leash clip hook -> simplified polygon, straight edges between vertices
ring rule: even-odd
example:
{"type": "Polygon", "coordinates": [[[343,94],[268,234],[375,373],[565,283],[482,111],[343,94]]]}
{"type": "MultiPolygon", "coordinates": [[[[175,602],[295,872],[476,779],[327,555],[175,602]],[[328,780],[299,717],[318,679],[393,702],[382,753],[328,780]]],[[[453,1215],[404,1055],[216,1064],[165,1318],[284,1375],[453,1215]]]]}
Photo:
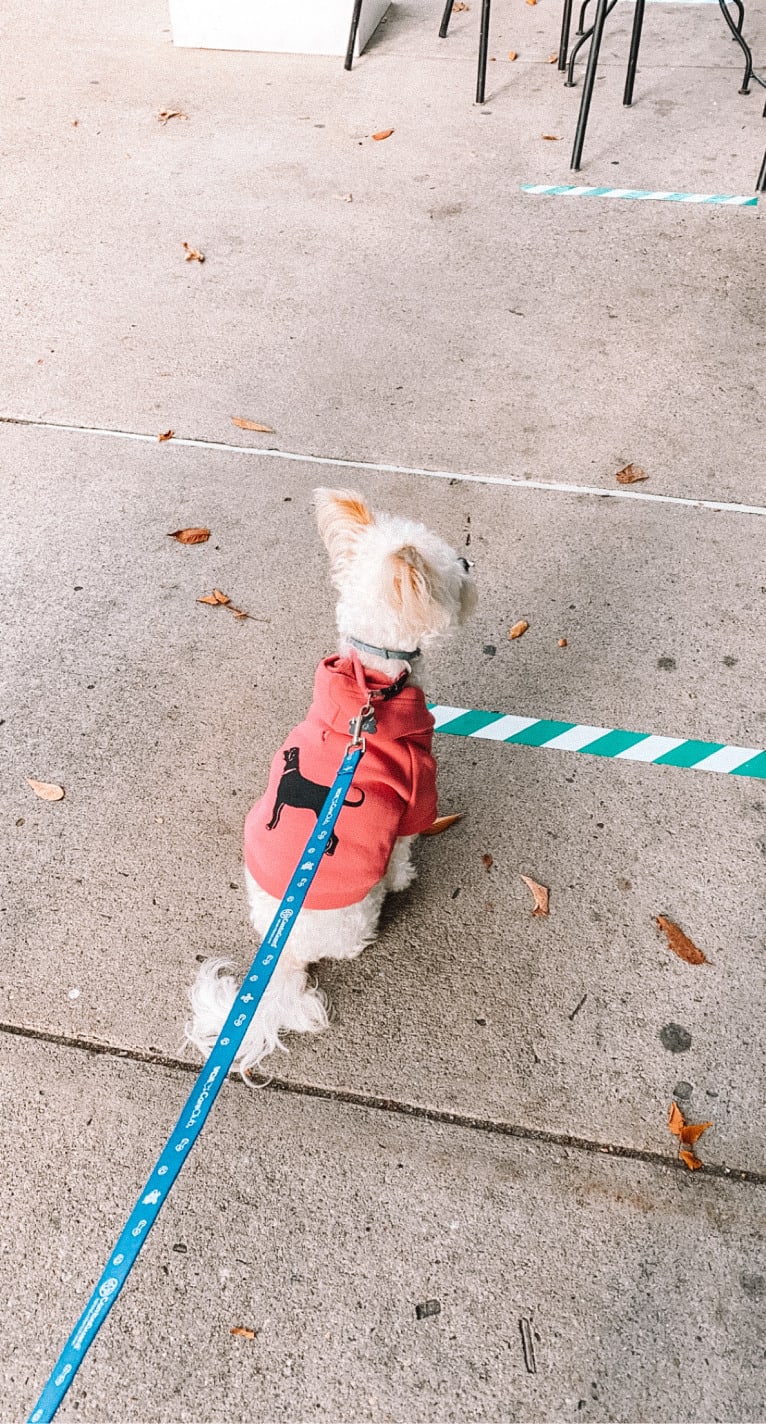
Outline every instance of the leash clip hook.
{"type": "Polygon", "coordinates": [[[347,752],[360,748],[364,752],[366,748],[365,738],[362,734],[363,730],[375,731],[374,709],[369,699],[361,709],[356,718],[351,720],[349,724],[349,734],[351,738],[347,752]]]}

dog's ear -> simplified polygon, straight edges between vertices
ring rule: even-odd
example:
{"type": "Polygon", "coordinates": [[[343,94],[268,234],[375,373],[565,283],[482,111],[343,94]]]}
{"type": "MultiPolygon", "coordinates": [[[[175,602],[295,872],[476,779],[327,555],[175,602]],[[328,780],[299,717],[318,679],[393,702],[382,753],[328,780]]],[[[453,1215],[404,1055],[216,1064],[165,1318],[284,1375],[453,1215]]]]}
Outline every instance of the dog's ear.
{"type": "Polygon", "coordinates": [[[361,531],[374,523],[374,516],[368,508],[362,496],[354,491],[319,488],[315,490],[315,510],[319,530],[329,554],[334,569],[342,565],[352,554],[361,531]]]}
{"type": "Polygon", "coordinates": [[[406,627],[411,628],[417,639],[427,632],[439,632],[449,619],[447,612],[434,597],[433,582],[433,572],[417,548],[412,545],[405,545],[390,556],[392,575],[392,605],[406,627]]]}

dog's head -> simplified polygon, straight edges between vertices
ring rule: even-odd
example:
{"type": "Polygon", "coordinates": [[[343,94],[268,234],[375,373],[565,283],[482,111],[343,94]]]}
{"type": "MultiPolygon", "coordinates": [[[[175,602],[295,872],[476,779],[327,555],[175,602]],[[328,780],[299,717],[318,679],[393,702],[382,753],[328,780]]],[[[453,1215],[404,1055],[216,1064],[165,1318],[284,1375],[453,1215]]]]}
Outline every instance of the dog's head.
{"type": "Polygon", "coordinates": [[[299,747],[292,747],[283,751],[283,755],[285,766],[285,771],[298,769],[299,761],[299,747]]]}
{"type": "Polygon", "coordinates": [[[380,646],[409,649],[424,645],[466,620],[476,605],[477,593],[468,562],[435,533],[416,521],[387,514],[373,514],[359,494],[346,490],[319,489],[315,492],[318,526],[329,554],[333,581],[340,594],[337,610],[339,632],[380,646]]]}

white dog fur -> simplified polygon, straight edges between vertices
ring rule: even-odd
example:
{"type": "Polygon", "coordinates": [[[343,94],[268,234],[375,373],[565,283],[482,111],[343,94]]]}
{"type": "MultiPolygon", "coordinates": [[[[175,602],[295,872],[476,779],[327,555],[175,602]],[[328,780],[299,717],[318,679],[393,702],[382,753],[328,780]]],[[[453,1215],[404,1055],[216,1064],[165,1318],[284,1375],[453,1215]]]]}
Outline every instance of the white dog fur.
{"type": "MultiPolygon", "coordinates": [[[[336,611],[340,655],[351,653],[350,636],[373,646],[394,650],[420,649],[425,653],[441,637],[466,619],[476,605],[476,590],[467,565],[443,539],[413,520],[385,514],[371,514],[362,497],[353,491],[321,489],[315,491],[317,522],[329,555],[332,580],[339,594],[336,611]]],[[[327,997],[310,981],[308,966],[322,958],[352,959],[374,940],[385,893],[407,889],[415,875],[410,856],[414,835],[396,841],[385,875],[360,902],[338,909],[302,909],[235,1061],[243,1076],[276,1048],[284,1048],[279,1035],[285,1032],[318,1032],[328,1025],[327,997]]],[[[216,958],[203,962],[191,991],[192,1018],[186,1025],[186,1040],[205,1056],[211,1051],[239,989],[228,960],[216,958]]],[[[251,923],[263,939],[280,904],[245,871],[251,923]]],[[[410,664],[360,652],[361,663],[393,680],[410,664]]],[[[422,686],[424,656],[414,660],[409,681],[422,686]]]]}

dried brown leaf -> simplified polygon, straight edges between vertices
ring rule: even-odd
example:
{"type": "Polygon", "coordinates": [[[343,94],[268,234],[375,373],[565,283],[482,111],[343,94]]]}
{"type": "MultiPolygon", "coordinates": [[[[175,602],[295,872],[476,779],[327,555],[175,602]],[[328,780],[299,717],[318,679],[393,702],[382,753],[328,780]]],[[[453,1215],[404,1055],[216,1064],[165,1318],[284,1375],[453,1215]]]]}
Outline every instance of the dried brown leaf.
{"type": "Polygon", "coordinates": [[[566,638],[560,638],[558,641],[558,646],[561,648],[565,648],[569,645],[566,638]]]}
{"type": "Polygon", "coordinates": [[[205,596],[199,597],[196,601],[202,604],[216,606],[220,603],[213,593],[205,596]]]}
{"type": "MultiPolygon", "coordinates": [[[[550,141],[559,141],[560,136],[546,133],[542,135],[543,140],[550,141]]],[[[536,3],[536,0],[527,0],[527,3],[536,3]]]]}
{"type": "Polygon", "coordinates": [[[263,433],[274,433],[273,428],[266,424],[238,417],[231,417],[232,424],[241,429],[263,433]]]}
{"type": "Polygon", "coordinates": [[[229,605],[229,611],[231,611],[235,618],[242,619],[247,619],[251,616],[247,612],[229,605]]]}
{"type": "Polygon", "coordinates": [[[714,1124],[710,1120],[703,1123],[693,1124],[684,1124],[680,1133],[680,1141],[685,1146],[694,1146],[704,1132],[714,1124]]]}
{"type": "Polygon", "coordinates": [[[213,594],[218,604],[226,605],[230,603],[230,597],[217,588],[214,587],[213,594]]]}
{"type": "Polygon", "coordinates": [[[518,58],[518,53],[512,50],[508,52],[508,60],[512,62],[518,58]]]}
{"type": "Polygon", "coordinates": [[[420,834],[427,836],[435,836],[442,833],[464,818],[462,813],[440,816],[424,831],[420,834]]]}
{"type": "Polygon", "coordinates": [[[383,141],[392,135],[396,131],[392,128],[376,132],[372,136],[373,140],[378,141],[383,141]]]}
{"type": "Polygon", "coordinates": [[[484,853],[482,856],[482,861],[484,865],[488,873],[492,867],[494,863],[492,855],[488,853],[484,853]]]}
{"type": "Polygon", "coordinates": [[[177,118],[185,120],[189,117],[181,111],[164,109],[157,114],[158,121],[165,125],[170,119],[177,118]]]}
{"type": "Polygon", "coordinates": [[[466,12],[470,10],[470,6],[462,0],[456,0],[452,8],[453,13],[466,12]]]}
{"type": "Polygon", "coordinates": [[[682,1148],[679,1150],[679,1157],[690,1170],[695,1170],[699,1168],[703,1165],[701,1161],[692,1151],[682,1148]]]}
{"type": "Polygon", "coordinates": [[[673,1101],[670,1106],[668,1120],[668,1126],[671,1133],[680,1137],[681,1132],[685,1125],[685,1121],[683,1115],[678,1107],[677,1103],[673,1101]]]}
{"type": "Polygon", "coordinates": [[[699,965],[708,962],[705,955],[697,947],[693,942],[678,926],[663,915],[659,915],[656,920],[657,924],[667,938],[668,946],[679,958],[692,965],[699,965]]]}
{"type": "Polygon", "coordinates": [[[172,439],[175,433],[171,428],[165,432],[158,434],[158,442],[164,442],[172,439]]]}
{"type": "Polygon", "coordinates": [[[210,538],[210,529],[199,527],[190,527],[171,532],[167,537],[174,538],[177,542],[188,545],[193,545],[205,542],[210,538]]]}
{"type": "Polygon", "coordinates": [[[230,1335],[240,1337],[249,1340],[256,1340],[256,1331],[248,1327],[242,1326],[238,1326],[230,1329],[230,1335]]]}
{"type": "Polygon", "coordinates": [[[548,56],[547,63],[556,63],[558,60],[558,52],[554,52],[548,56]]]}
{"type": "Polygon", "coordinates": [[[521,878],[531,891],[534,897],[535,905],[532,911],[532,917],[549,916],[549,890],[545,887],[539,884],[527,876],[521,874],[521,878]]]}
{"type": "Polygon", "coordinates": [[[204,254],[184,241],[182,245],[186,255],[184,260],[188,262],[195,261],[202,263],[205,261],[204,254]]]}
{"type": "Polygon", "coordinates": [[[626,466],[617,473],[615,477],[618,483],[623,484],[630,484],[638,482],[646,481],[649,477],[643,469],[637,465],[631,463],[626,466]]]}
{"type": "Polygon", "coordinates": [[[521,619],[514,624],[509,631],[509,640],[515,640],[522,636],[529,628],[529,624],[527,620],[521,619]]]}
{"type": "Polygon", "coordinates": [[[59,801],[64,798],[65,793],[64,788],[58,785],[39,781],[32,778],[27,778],[27,783],[34,792],[39,798],[49,802],[54,802],[59,801]]]}

